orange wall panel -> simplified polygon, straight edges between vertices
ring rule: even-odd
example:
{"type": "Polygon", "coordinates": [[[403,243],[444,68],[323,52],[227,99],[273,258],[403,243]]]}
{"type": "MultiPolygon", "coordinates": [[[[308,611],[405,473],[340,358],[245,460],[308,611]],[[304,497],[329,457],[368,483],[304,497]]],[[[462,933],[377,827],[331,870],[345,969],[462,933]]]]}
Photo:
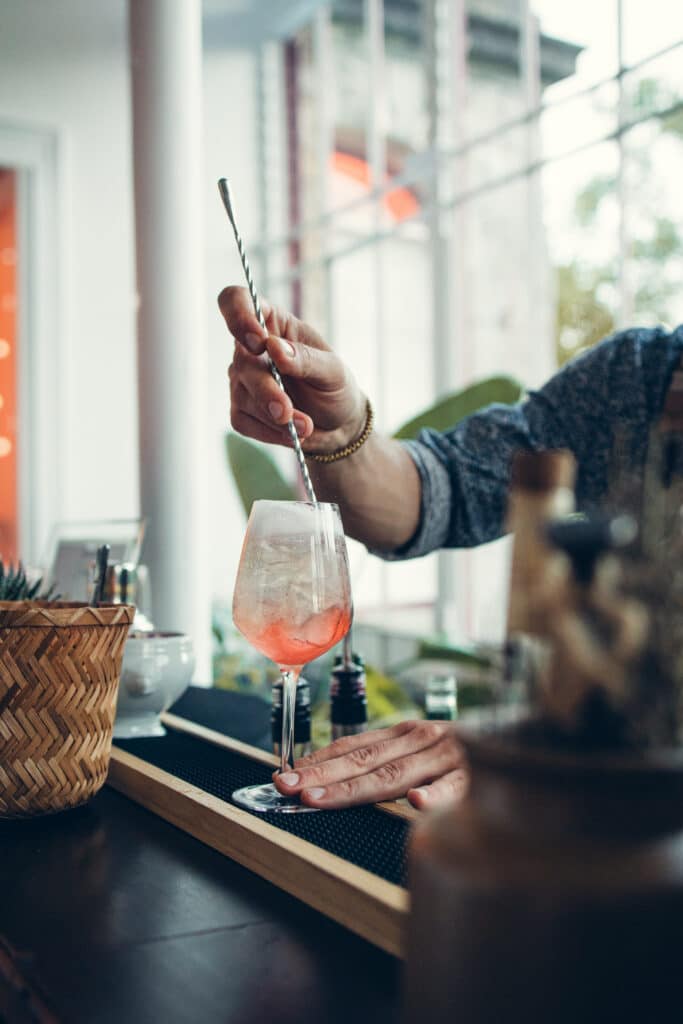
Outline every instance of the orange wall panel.
{"type": "Polygon", "coordinates": [[[17,517],[17,452],[16,448],[17,400],[17,307],[17,230],[16,173],[12,170],[0,168],[0,556],[4,562],[17,560],[18,554],[17,517]]]}

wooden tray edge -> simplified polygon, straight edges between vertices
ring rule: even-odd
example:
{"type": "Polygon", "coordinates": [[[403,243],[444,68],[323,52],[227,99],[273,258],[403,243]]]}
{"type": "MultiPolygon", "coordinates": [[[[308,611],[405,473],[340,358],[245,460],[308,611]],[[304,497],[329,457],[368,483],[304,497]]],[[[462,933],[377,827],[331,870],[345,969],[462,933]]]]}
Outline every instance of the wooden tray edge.
{"type": "Polygon", "coordinates": [[[404,930],[409,904],[408,891],[274,826],[114,746],[107,781],[110,786],[182,830],[234,860],[392,955],[403,956],[404,930]]]}

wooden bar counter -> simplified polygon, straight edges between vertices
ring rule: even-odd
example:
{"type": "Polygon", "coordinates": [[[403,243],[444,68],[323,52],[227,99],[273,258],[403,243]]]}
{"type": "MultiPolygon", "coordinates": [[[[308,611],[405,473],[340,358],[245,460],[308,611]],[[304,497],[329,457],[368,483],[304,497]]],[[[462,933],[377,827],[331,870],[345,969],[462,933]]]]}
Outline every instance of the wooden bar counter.
{"type": "Polygon", "coordinates": [[[279,1023],[392,1022],[399,1017],[400,969],[397,961],[106,786],[87,806],[67,813],[25,821],[0,821],[0,1020],[9,1024],[60,1022],[78,1024],[172,1024],[226,1022],[241,1024],[275,1021],[279,1023]]]}

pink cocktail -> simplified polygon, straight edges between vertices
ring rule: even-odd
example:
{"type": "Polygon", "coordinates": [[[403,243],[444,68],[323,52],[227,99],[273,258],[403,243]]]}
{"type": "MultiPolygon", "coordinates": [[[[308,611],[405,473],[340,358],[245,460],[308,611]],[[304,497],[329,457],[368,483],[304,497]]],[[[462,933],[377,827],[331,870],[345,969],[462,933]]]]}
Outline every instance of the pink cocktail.
{"type": "MultiPolygon", "coordinates": [[[[293,746],[294,704],[299,674],[306,663],[322,655],[344,637],[350,627],[352,607],[346,547],[338,507],[332,504],[282,501],[256,501],[252,506],[238,571],[233,600],[233,618],[236,626],[255,648],[278,665],[283,677],[283,732],[281,748],[281,771],[287,770],[293,746]]],[[[273,785],[243,788],[232,795],[235,801],[253,810],[302,810],[302,806],[278,793],[273,785]]]]}

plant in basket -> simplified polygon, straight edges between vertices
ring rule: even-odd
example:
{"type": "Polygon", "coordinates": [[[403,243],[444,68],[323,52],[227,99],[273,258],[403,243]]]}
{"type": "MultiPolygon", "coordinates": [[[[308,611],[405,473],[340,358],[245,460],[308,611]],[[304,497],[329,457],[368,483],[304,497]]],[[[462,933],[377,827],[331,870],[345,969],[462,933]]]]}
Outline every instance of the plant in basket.
{"type": "Polygon", "coordinates": [[[127,605],[85,604],[60,600],[53,587],[43,591],[42,579],[30,580],[22,566],[5,568],[0,562],[0,818],[24,817],[67,809],[85,802],[104,784],[108,768],[114,715],[124,646],[135,610],[127,605]]]}
{"type": "Polygon", "coordinates": [[[51,585],[49,589],[41,594],[40,590],[43,585],[43,578],[39,577],[31,582],[23,566],[20,561],[16,569],[12,563],[7,568],[0,560],[0,601],[29,601],[33,600],[54,601],[58,600],[60,595],[56,593],[56,584],[51,585]]]}

